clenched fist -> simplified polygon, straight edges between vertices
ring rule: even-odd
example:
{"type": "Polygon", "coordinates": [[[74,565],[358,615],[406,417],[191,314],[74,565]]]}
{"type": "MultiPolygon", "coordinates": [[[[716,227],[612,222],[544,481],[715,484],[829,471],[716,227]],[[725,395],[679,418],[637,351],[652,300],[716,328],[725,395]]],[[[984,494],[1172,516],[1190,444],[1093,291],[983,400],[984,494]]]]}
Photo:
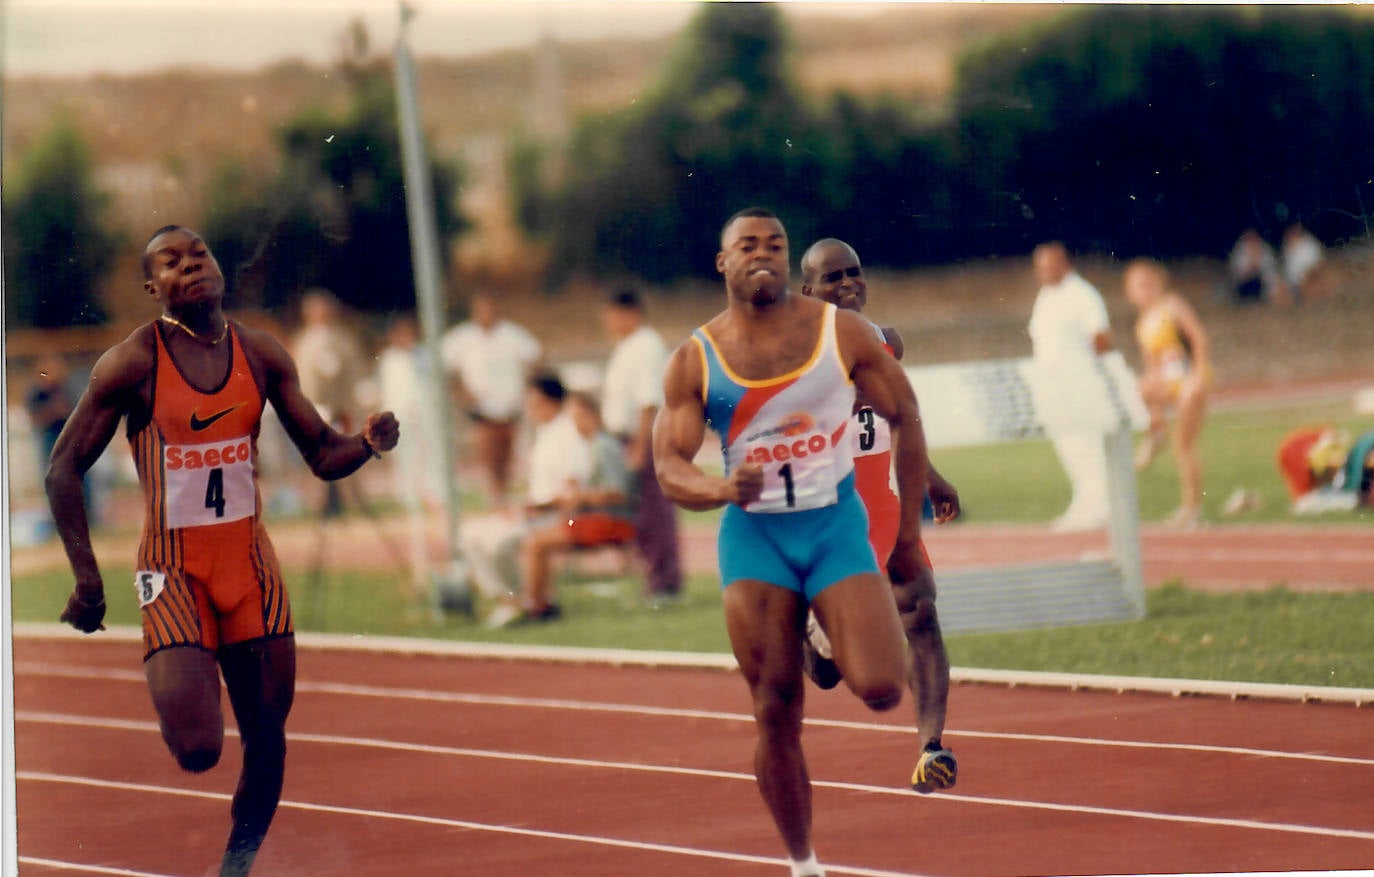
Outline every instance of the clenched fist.
{"type": "Polygon", "coordinates": [[[370,448],[380,452],[390,451],[394,449],[398,441],[399,435],[399,423],[392,412],[388,411],[380,413],[369,415],[362,431],[363,439],[370,448]]]}
{"type": "Polygon", "coordinates": [[[105,629],[103,623],[106,607],[103,595],[96,595],[93,600],[84,597],[75,589],[70,596],[65,609],[59,617],[59,621],[70,624],[76,629],[88,634],[105,629]]]}
{"type": "Polygon", "coordinates": [[[744,463],[733,470],[728,478],[734,497],[730,500],[742,508],[748,504],[758,499],[762,492],[764,481],[763,467],[756,463],[744,463]]]}

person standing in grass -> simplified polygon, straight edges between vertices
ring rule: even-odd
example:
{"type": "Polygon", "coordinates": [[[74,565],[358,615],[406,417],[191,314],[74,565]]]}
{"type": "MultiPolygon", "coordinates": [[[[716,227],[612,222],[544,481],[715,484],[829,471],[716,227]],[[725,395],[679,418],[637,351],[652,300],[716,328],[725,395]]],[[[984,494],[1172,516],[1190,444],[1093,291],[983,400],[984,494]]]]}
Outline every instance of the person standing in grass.
{"type": "Polygon", "coordinates": [[[143,254],[144,287],[163,312],[101,356],[82,395],[55,444],[46,479],[47,497],[77,583],[59,619],[88,634],[103,629],[106,590],[91,544],[81,480],[125,422],[147,508],[134,583],[142,614],[145,674],[165,743],[183,770],[198,773],[216,766],[223,748],[220,673],[238,724],[243,756],[241,775],[231,806],[232,825],[219,874],[247,875],[271,823],[281,794],[285,764],[285,724],[294,696],[296,651],[291,614],[283,578],[262,521],[256,462],[256,441],[265,404],[269,401],[313,473],[326,481],[345,477],[396,444],[400,428],[391,412],[370,415],[359,433],[347,435],[332,428],[302,391],[293,359],[274,337],[227,320],[221,309],[226,286],[219,266],[200,235],[178,225],[155,231],[143,254]]]}
{"type": "Polygon", "coordinates": [[[1149,432],[1136,457],[1137,469],[1146,468],[1170,437],[1180,477],[1181,499],[1178,509],[1167,519],[1170,526],[1191,529],[1199,525],[1202,501],[1202,465],[1196,443],[1205,417],[1207,397],[1212,374],[1207,333],[1191,304],[1170,289],[1168,271],[1152,259],[1136,259],[1127,265],[1123,277],[1125,295],[1137,313],[1135,332],[1145,366],[1138,385],[1150,415],[1149,432]],[[1176,414],[1171,437],[1168,419],[1171,408],[1176,414]]]}
{"type": "Polygon", "coordinates": [[[831,638],[833,656],[849,688],[873,711],[898,706],[904,689],[903,633],[891,590],[865,537],[868,519],[854,486],[854,464],[848,434],[857,392],[895,428],[894,460],[902,505],[896,545],[886,567],[893,583],[932,576],[920,552],[921,513],[927,478],[926,446],[915,395],[905,374],[861,316],[789,291],[788,241],[781,220],[763,208],[749,208],[732,216],[722,229],[716,267],[724,280],[728,305],[672,353],[665,378],[664,404],[653,430],[655,471],[666,496],[690,511],[724,507],[718,552],[727,630],[735,657],[753,698],[757,735],[754,775],[786,848],[793,877],[824,877],[812,845],[811,785],[800,741],[805,690],[802,665],[807,610],[812,607],[831,638]],[[721,437],[725,474],[709,474],[694,463],[709,425],[721,437]]]}
{"type": "MultiPolygon", "coordinates": [[[[939,625],[934,578],[919,577],[892,588],[907,638],[907,680],[916,708],[919,758],[910,782],[914,790],[926,794],[955,785],[958,767],[954,754],[942,744],[950,681],[950,666],[939,625]]],[[[896,542],[901,504],[892,480],[892,432],[888,423],[860,398],[851,423],[856,486],[868,514],[870,543],[880,563],[890,557],[896,542]]],[[[859,256],[849,244],[829,237],[813,244],[802,256],[802,294],[860,314],[867,303],[867,286],[859,256]]],[[[840,680],[840,673],[830,656],[826,635],[812,615],[808,617],[808,636],[805,643],[807,675],[821,688],[833,688],[840,680]]],[[[954,519],[961,512],[957,491],[929,465],[929,491],[938,524],[954,519]]],[[[871,330],[898,361],[905,349],[897,330],[870,323],[871,330]]],[[[919,547],[927,567],[931,565],[924,544],[919,547]]]]}
{"type": "Polygon", "coordinates": [[[676,506],[664,497],[655,477],[651,440],[652,424],[662,402],[662,377],[669,353],[659,333],[647,322],[643,299],[637,291],[627,288],[612,293],[602,312],[603,327],[617,343],[607,363],[601,412],[606,430],[622,442],[627,463],[636,480],[636,540],[646,568],[645,600],[651,605],[670,603],[681,597],[682,578],[676,506]]]}

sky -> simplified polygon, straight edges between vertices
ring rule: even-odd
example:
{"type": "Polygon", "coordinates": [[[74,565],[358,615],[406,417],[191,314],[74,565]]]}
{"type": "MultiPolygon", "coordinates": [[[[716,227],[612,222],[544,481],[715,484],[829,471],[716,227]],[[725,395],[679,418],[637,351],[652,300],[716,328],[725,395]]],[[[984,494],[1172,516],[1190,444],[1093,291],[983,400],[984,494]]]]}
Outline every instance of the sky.
{"type": "MultiPolygon", "coordinates": [[[[323,63],[337,58],[340,36],[352,19],[363,18],[376,47],[392,45],[398,32],[398,0],[1,0],[5,75],[85,75],[95,73],[130,74],[181,65],[249,70],[290,57],[323,63]]],[[[545,32],[561,40],[580,40],[611,36],[653,36],[673,33],[689,20],[698,4],[680,0],[412,0],[418,14],[410,28],[411,46],[419,57],[459,57],[530,45],[545,32]]],[[[790,4],[799,9],[863,15],[887,4],[832,2],[790,4]]]]}
{"type": "MultiPolygon", "coordinates": [[[[397,0],[1,0],[5,75],[82,75],[94,73],[126,74],[186,65],[250,70],[291,57],[322,63],[337,58],[340,36],[353,18],[363,19],[376,46],[391,46],[399,30],[397,0]]],[[[411,45],[418,56],[460,57],[531,44],[545,31],[558,39],[576,40],[618,35],[647,36],[671,33],[687,21],[695,9],[694,3],[587,0],[505,0],[499,3],[476,0],[412,0],[418,14],[410,27],[411,45]]]]}

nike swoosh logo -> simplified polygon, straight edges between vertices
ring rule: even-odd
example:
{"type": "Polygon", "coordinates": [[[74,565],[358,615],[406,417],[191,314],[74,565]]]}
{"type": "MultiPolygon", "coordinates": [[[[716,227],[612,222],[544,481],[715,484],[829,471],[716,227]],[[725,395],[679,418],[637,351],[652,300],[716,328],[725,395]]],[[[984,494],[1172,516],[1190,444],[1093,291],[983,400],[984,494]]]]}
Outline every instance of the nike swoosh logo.
{"type": "Polygon", "coordinates": [[[215,413],[204,419],[199,418],[194,411],[190,417],[190,426],[193,431],[201,431],[209,427],[222,418],[226,416],[235,410],[241,405],[235,405],[215,413]]]}

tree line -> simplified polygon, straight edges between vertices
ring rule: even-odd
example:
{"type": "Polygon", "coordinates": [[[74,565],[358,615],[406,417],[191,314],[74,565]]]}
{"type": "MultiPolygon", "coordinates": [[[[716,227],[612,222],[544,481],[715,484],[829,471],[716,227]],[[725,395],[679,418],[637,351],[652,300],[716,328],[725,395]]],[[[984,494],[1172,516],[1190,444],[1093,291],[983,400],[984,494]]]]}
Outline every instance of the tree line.
{"type": "MultiPolygon", "coordinates": [[[[830,234],[853,242],[870,264],[901,268],[1025,253],[1037,242],[1055,237],[1082,251],[1163,257],[1224,254],[1241,230],[1252,227],[1273,240],[1284,226],[1300,220],[1329,245],[1369,235],[1374,180],[1374,18],[1340,7],[1195,7],[1168,5],[1078,7],[1012,34],[977,44],[961,54],[950,101],[939,108],[895,96],[807,95],[798,84],[796,55],[777,4],[706,3],[685,30],[646,93],[627,109],[580,118],[566,144],[515,134],[507,159],[513,212],[524,231],[549,251],[550,285],[576,274],[633,277],[656,283],[712,275],[717,227],[736,208],[759,203],[777,211],[800,243],[830,234]]],[[[355,55],[342,64],[354,97],[342,114],[307,108],[279,132],[280,167],[269,171],[225,163],[210,188],[202,228],[230,277],[230,305],[276,308],[318,284],[366,311],[403,309],[414,304],[393,91],[386,62],[366,59],[366,34],[355,33],[355,55]]],[[[16,325],[60,326],[102,319],[95,292],[122,240],[107,230],[103,197],[91,183],[91,160],[70,125],[63,122],[25,158],[4,192],[6,319],[16,325]]],[[[468,226],[456,207],[462,168],[446,157],[432,162],[440,236],[451,241],[468,226]]]]}
{"type": "Polygon", "coordinates": [[[563,169],[555,179],[540,169],[539,147],[525,143],[512,162],[518,216],[553,248],[555,266],[566,271],[623,272],[659,281],[712,273],[713,226],[745,203],[763,203],[777,209],[799,241],[830,234],[854,242],[870,263],[903,267],[1025,253],[1037,242],[1057,237],[1080,249],[1130,256],[1218,255],[1251,226],[1273,239],[1291,222],[1301,221],[1329,244],[1368,235],[1374,191],[1374,20],[1342,8],[1123,6],[1082,7],[963,52],[949,107],[934,109],[890,96],[866,100],[845,94],[809,102],[796,85],[787,39],[780,14],[772,4],[708,4],[686,31],[653,92],[630,109],[582,120],[564,156],[543,154],[563,169]]]}

